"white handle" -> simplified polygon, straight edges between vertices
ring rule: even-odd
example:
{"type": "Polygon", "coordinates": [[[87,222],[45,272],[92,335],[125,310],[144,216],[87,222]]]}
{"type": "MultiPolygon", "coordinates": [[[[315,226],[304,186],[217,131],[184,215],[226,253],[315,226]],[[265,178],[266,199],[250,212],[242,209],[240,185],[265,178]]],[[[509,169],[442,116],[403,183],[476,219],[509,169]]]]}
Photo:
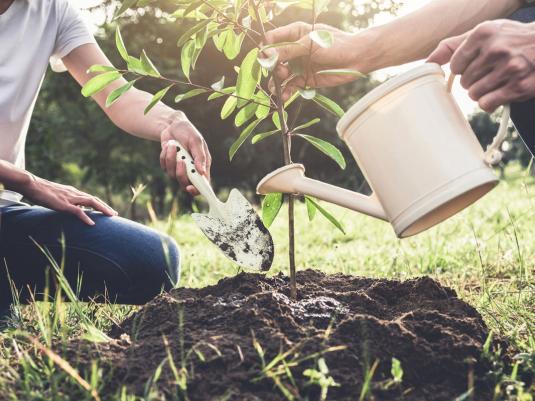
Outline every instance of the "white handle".
{"type": "Polygon", "coordinates": [[[222,204],[215,194],[210,184],[205,176],[200,174],[197,170],[193,159],[187,150],[176,140],[170,140],[167,144],[167,146],[176,146],[177,152],[177,161],[184,161],[188,178],[191,183],[207,201],[211,211],[217,211],[221,216],[220,208],[222,204]]]}
{"type": "MultiPolygon", "coordinates": [[[[500,125],[498,131],[491,144],[487,146],[487,149],[485,153],[485,162],[491,166],[496,165],[500,163],[503,157],[503,153],[501,151],[501,147],[508,134],[508,129],[510,117],[510,105],[508,104],[503,106],[503,110],[501,118],[500,125]]],[[[453,84],[456,76],[451,73],[448,79],[447,86],[448,92],[452,92],[453,84]]]]}
{"type": "Polygon", "coordinates": [[[510,105],[508,104],[503,106],[503,110],[499,129],[497,134],[490,145],[489,144],[485,153],[485,159],[486,163],[492,166],[500,163],[503,157],[503,154],[501,150],[502,145],[507,136],[510,117],[510,105]]]}

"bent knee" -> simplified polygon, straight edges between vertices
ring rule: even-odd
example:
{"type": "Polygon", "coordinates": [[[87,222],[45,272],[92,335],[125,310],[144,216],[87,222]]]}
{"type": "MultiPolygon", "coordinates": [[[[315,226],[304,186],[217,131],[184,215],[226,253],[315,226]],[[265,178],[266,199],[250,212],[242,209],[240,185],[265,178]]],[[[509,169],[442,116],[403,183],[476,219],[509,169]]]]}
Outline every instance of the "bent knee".
{"type": "Polygon", "coordinates": [[[144,294],[145,302],[151,299],[162,292],[169,291],[178,284],[180,272],[180,250],[175,240],[166,235],[158,234],[158,239],[162,245],[158,254],[149,255],[144,262],[143,270],[143,274],[138,285],[141,287],[141,293],[144,294]]]}
{"type": "Polygon", "coordinates": [[[178,283],[180,275],[181,256],[179,246],[173,238],[167,235],[161,235],[162,241],[162,245],[164,256],[164,266],[160,267],[164,269],[162,277],[164,286],[163,288],[167,291],[175,287],[178,283]]]}

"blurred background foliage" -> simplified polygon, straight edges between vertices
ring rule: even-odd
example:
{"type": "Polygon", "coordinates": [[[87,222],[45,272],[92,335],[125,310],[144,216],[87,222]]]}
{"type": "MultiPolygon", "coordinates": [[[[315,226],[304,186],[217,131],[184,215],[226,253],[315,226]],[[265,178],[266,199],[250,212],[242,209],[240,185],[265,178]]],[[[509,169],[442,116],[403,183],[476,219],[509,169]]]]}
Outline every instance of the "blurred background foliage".
{"type": "MultiPolygon", "coordinates": [[[[79,86],[66,74],[57,74],[50,71],[46,76],[33,116],[27,143],[27,168],[35,174],[51,180],[76,186],[84,190],[98,195],[133,219],[142,220],[147,216],[147,201],[158,216],[166,216],[171,210],[185,212],[192,208],[192,200],[162,173],[159,166],[160,144],[138,139],[126,134],[114,126],[94,102],[81,96],[79,86]],[[133,188],[140,189],[142,184],[146,187],[132,204],[133,188]]],[[[282,165],[281,141],[273,138],[259,143],[253,147],[248,142],[233,161],[229,162],[228,149],[240,131],[233,126],[231,119],[220,121],[219,111],[224,98],[209,102],[202,95],[182,102],[180,107],[205,136],[213,155],[212,180],[216,191],[224,191],[230,187],[237,187],[252,196],[257,183],[265,174],[282,165]]],[[[115,66],[123,67],[122,61],[115,48],[114,33],[118,23],[130,54],[138,54],[144,47],[163,75],[179,79],[183,78],[179,65],[180,54],[176,44],[177,38],[190,26],[170,21],[167,13],[174,11],[173,1],[161,0],[151,3],[135,14],[127,13],[115,22],[111,16],[120,2],[107,0],[92,10],[107,15],[96,34],[97,41],[115,66]]],[[[314,135],[325,138],[338,145],[349,164],[344,172],[329,158],[315,151],[307,143],[296,143],[293,150],[294,161],[304,163],[310,176],[353,189],[366,192],[368,188],[351,155],[336,135],[336,117],[320,110],[311,104],[302,109],[301,117],[304,121],[321,115],[321,123],[315,126],[314,135]]],[[[337,1],[332,1],[328,11],[318,21],[348,30],[365,29],[379,13],[395,13],[402,1],[396,0],[337,1]]],[[[212,44],[202,52],[191,81],[209,85],[231,70],[233,64],[217,52],[212,44]]],[[[344,86],[327,90],[323,92],[346,109],[380,82],[367,78],[344,86]]],[[[472,125],[484,146],[490,143],[497,129],[496,120],[484,113],[476,113],[471,118],[472,125]]],[[[530,162],[530,156],[519,138],[506,144],[509,150],[505,162],[519,159],[524,166],[530,162]]],[[[309,12],[292,10],[275,19],[275,26],[309,18],[309,12]]],[[[160,82],[144,80],[135,86],[153,93],[162,87],[160,82]]],[[[172,99],[179,93],[175,90],[168,93],[164,101],[173,107],[172,99]]],[[[244,55],[248,49],[244,46],[244,55]]]]}

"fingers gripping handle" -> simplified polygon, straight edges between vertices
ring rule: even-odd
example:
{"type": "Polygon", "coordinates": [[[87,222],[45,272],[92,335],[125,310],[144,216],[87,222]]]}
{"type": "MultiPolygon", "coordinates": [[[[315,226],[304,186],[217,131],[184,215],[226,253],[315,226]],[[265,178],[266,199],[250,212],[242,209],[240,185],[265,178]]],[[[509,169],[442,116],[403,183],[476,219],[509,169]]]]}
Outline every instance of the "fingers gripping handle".
{"type": "MultiPolygon", "coordinates": [[[[502,160],[503,154],[501,150],[502,145],[507,136],[510,117],[510,105],[508,104],[503,106],[503,110],[500,123],[499,129],[497,134],[490,145],[489,144],[485,153],[485,161],[488,165],[493,166],[499,164],[502,160]]],[[[452,89],[455,78],[455,74],[450,74],[448,79],[447,86],[448,92],[452,93],[452,89]]]]}
{"type": "Polygon", "coordinates": [[[210,209],[219,210],[220,203],[211,186],[205,176],[200,174],[197,170],[193,159],[187,150],[176,140],[168,141],[168,146],[176,146],[177,150],[177,161],[181,161],[185,163],[185,167],[188,178],[191,183],[209,203],[210,209]]]}
{"type": "Polygon", "coordinates": [[[496,165],[500,163],[502,159],[503,155],[501,148],[502,144],[506,138],[508,133],[508,129],[510,117],[510,105],[504,105],[499,129],[497,134],[493,140],[493,141],[487,148],[485,155],[485,161],[490,165],[496,165]]]}

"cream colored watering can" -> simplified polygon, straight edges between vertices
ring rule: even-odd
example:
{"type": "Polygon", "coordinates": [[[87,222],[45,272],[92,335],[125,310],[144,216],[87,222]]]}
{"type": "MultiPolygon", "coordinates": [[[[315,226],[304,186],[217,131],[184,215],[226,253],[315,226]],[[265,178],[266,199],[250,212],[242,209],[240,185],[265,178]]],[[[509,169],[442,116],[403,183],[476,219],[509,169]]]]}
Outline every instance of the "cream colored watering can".
{"type": "Polygon", "coordinates": [[[370,197],[305,177],[305,167],[300,164],[292,164],[281,168],[268,175],[258,184],[257,191],[261,195],[277,192],[309,195],[391,223],[397,236],[401,238],[417,234],[449,218],[473,203],[494,188],[499,182],[491,166],[501,161],[501,145],[507,134],[510,111],[509,106],[505,106],[499,131],[492,144],[484,151],[451,93],[452,77],[446,82],[444,73],[438,64],[425,64],[386,82],[366,95],[349,110],[337,125],[337,131],[350,149],[373,192],[370,197]]]}

